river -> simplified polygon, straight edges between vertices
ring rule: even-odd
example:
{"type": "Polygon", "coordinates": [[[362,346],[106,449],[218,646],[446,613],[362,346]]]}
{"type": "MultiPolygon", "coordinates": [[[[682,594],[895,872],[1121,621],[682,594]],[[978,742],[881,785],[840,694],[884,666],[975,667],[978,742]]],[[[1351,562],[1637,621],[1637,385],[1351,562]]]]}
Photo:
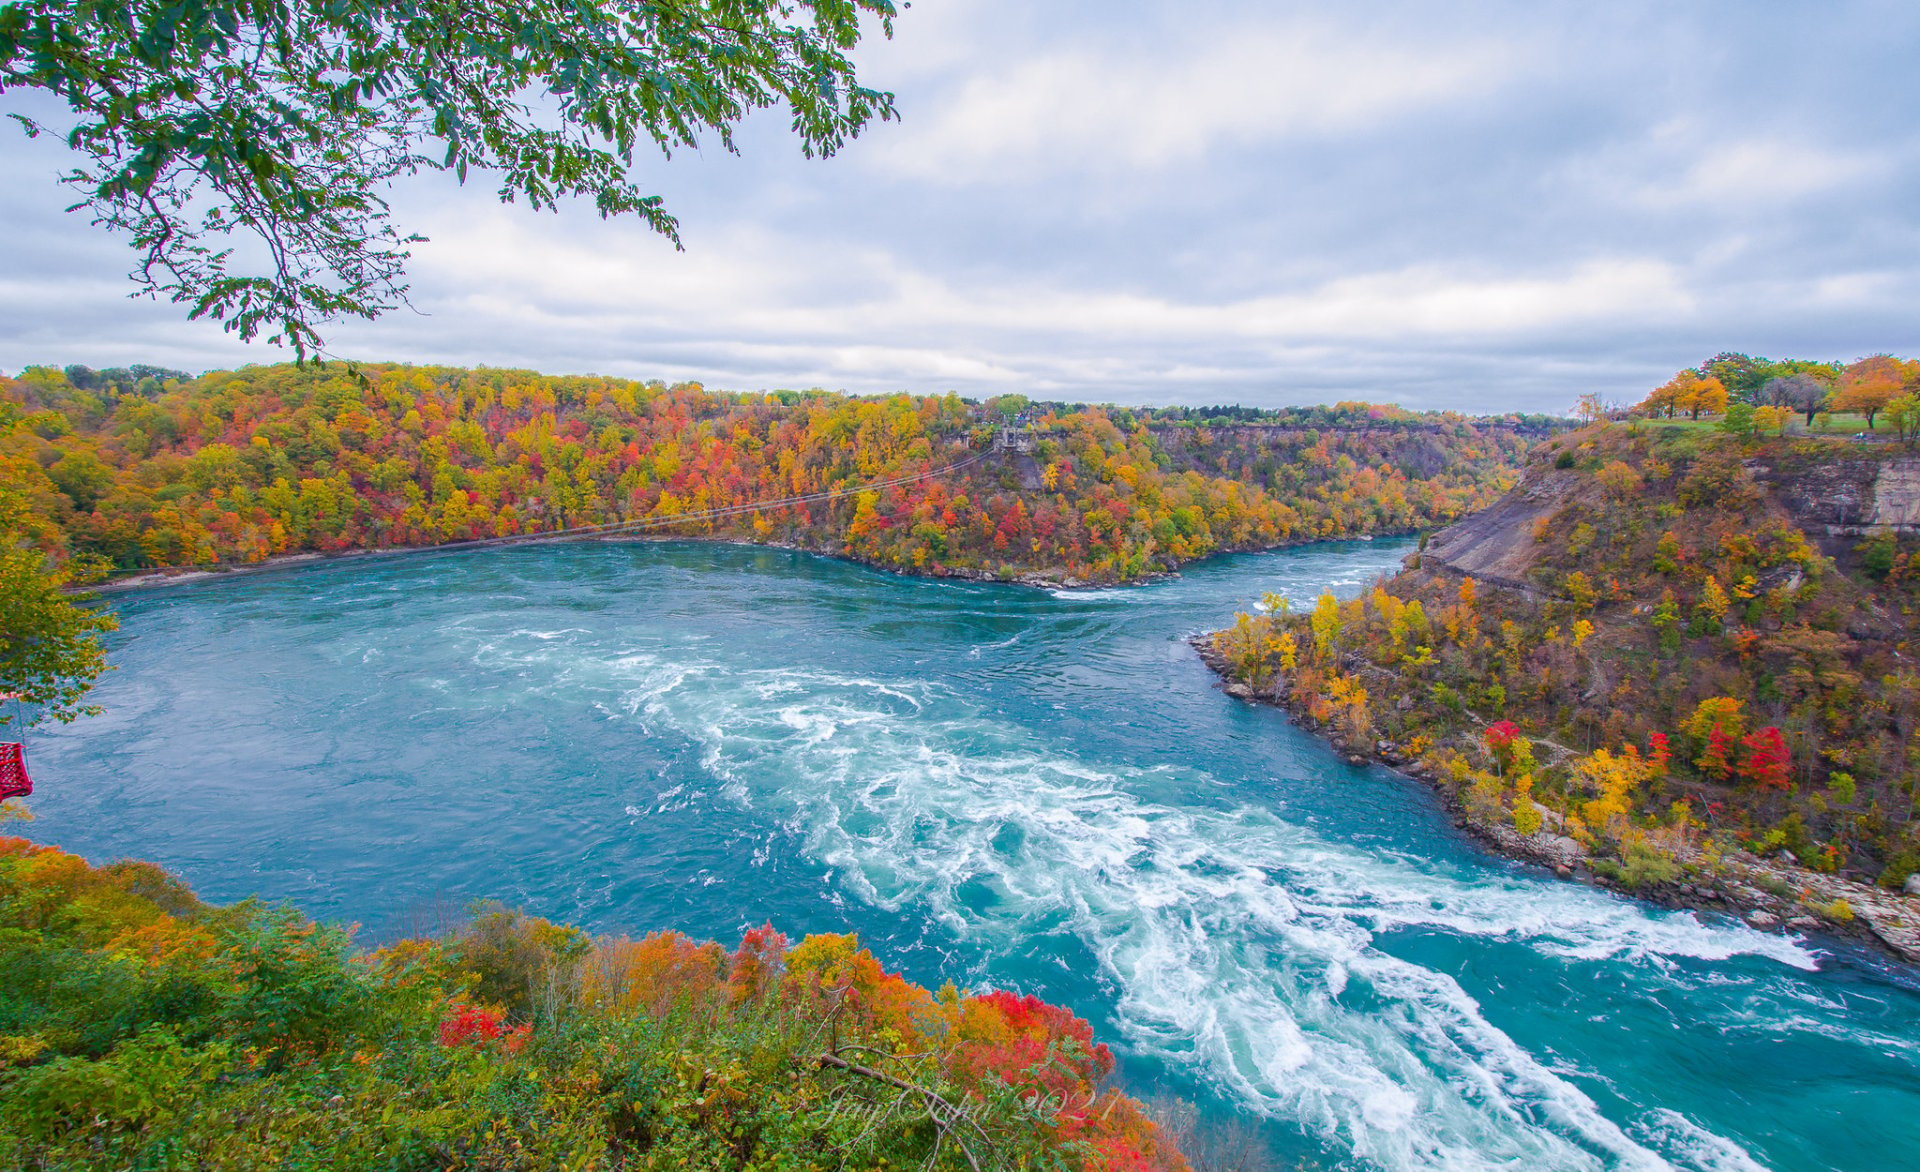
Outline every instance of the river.
{"type": "Polygon", "coordinates": [[[1325,586],[1348,594],[1396,565],[1407,546],[1381,540],[1218,558],[1165,583],[1130,589],[1059,591],[910,579],[789,551],[688,543],[536,547],[329,564],[122,595],[101,716],[32,737],[39,792],[29,836],[101,859],[134,855],[176,869],[207,899],[283,898],[378,942],[432,919],[433,909],[486,896],[603,932],[673,928],[726,940],[769,918],[789,934],[855,930],[888,965],[923,983],[1006,986],[1074,1007],[1122,1054],[1121,1076],[1142,1095],[1160,1087],[1260,1123],[1280,1155],[1358,1169],[1920,1169],[1920,983],[1872,954],[1646,907],[1484,855],[1458,833],[1424,786],[1377,767],[1351,767],[1276,711],[1227,699],[1184,641],[1272,590],[1308,601],[1325,586]]]}

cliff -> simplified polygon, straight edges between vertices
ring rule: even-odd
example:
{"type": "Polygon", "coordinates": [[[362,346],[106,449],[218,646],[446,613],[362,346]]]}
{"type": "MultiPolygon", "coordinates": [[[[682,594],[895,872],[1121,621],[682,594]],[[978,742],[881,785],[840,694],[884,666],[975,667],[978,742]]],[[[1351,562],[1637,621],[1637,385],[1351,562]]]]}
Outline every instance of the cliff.
{"type": "Polygon", "coordinates": [[[1463,822],[1502,851],[1672,902],[1729,907],[1767,922],[1866,934],[1907,957],[1920,958],[1920,906],[1903,894],[1920,863],[1915,785],[1920,769],[1920,672],[1911,650],[1920,589],[1920,460],[1897,446],[1816,439],[1757,439],[1643,422],[1600,425],[1541,443],[1514,489],[1491,507],[1431,535],[1399,574],[1353,601],[1317,600],[1310,613],[1249,614],[1208,641],[1207,655],[1238,693],[1280,702],[1357,753],[1379,757],[1433,779],[1457,805],[1463,822]]]}

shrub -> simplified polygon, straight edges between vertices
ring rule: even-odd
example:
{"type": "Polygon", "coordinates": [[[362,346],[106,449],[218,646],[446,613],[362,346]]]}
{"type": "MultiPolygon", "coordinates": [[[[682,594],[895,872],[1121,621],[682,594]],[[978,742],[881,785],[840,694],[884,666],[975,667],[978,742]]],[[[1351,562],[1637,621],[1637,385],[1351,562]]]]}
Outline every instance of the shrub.
{"type": "Polygon", "coordinates": [[[1678,865],[1673,858],[1650,844],[1636,841],[1628,844],[1624,852],[1623,882],[1631,889],[1640,890],[1672,882],[1679,873],[1678,865]]]}
{"type": "Polygon", "coordinates": [[[1008,992],[930,994],[887,972],[852,936],[815,936],[791,948],[771,926],[752,931],[733,952],[669,933],[638,940],[592,940],[577,931],[491,905],[448,938],[400,941],[369,957],[291,912],[250,903],[211,909],[152,867],[96,868],[58,851],[0,838],[0,961],[37,979],[0,984],[0,1167],[880,1167],[964,1168],[976,1158],[1002,1166],[1179,1171],[1185,1163],[1133,1101],[1106,1084],[1114,1058],[1071,1011],[1008,992]],[[521,999],[533,1018],[516,1024],[481,988],[521,999]],[[928,1114],[929,1095],[960,1108],[964,1119],[928,1114]]]}

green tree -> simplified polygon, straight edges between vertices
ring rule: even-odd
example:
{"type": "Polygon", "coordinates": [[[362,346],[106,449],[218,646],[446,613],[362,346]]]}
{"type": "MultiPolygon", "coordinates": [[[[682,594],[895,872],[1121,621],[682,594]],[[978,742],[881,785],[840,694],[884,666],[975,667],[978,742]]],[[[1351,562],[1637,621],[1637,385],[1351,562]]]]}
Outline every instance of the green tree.
{"type": "Polygon", "coordinates": [[[1776,372],[1778,365],[1765,359],[1734,352],[1722,352],[1701,365],[1700,370],[1702,374],[1719,380],[1733,401],[1757,405],[1761,402],[1759,391],[1776,372]]]}
{"type": "MultiPolygon", "coordinates": [[[[98,710],[79,702],[107,665],[99,634],[117,628],[113,614],[84,607],[85,597],[70,597],[65,591],[68,579],[64,571],[52,569],[39,551],[8,539],[0,549],[0,692],[17,694],[25,703],[39,707],[43,715],[64,722],[98,710]]],[[[12,722],[11,713],[0,713],[0,726],[12,722]]]]}
{"type": "MultiPolygon", "coordinates": [[[[1920,394],[1916,394],[1914,390],[1908,389],[1888,402],[1884,410],[1887,419],[1894,428],[1897,440],[1910,445],[1920,438],[1920,394]]],[[[1914,383],[1910,381],[1908,386],[1913,387],[1914,383]]]]}
{"type": "Polygon", "coordinates": [[[893,0],[530,0],[125,0],[29,0],[0,7],[0,89],[42,89],[67,105],[73,117],[64,127],[13,114],[30,135],[55,132],[76,150],[80,164],[65,177],[101,227],[128,235],[139,257],[132,275],[141,293],[170,299],[250,340],[263,331],[302,355],[322,344],[316,326],[343,316],[371,318],[404,302],[411,236],[393,223],[384,192],[395,179],[423,170],[495,175],[500,199],[548,209],[565,197],[589,198],[603,217],[632,214],[679,244],[675,218],[631,179],[636,152],[650,146],[668,154],[711,137],[731,152],[734,126],[755,110],[784,106],[807,155],[829,155],[871,122],[894,116],[892,95],[860,86],[848,55],[872,19],[890,36],[893,0]]]}
{"type": "MultiPolygon", "coordinates": [[[[27,541],[22,525],[26,518],[26,497],[17,489],[0,481],[0,693],[10,693],[39,708],[43,716],[66,722],[95,710],[78,704],[107,665],[100,634],[118,627],[113,614],[80,606],[87,599],[68,595],[69,572],[53,567],[45,555],[27,541]]],[[[0,402],[0,438],[20,426],[20,415],[11,403],[0,402]]],[[[11,707],[0,713],[0,727],[13,723],[11,707]]]]}

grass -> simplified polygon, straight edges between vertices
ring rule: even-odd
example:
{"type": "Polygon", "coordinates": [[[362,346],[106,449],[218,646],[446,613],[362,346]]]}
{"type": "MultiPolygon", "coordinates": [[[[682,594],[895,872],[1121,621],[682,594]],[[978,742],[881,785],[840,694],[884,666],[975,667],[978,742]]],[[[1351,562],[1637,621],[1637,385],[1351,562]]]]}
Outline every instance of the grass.
{"type": "MultiPolygon", "coordinates": [[[[1849,439],[1862,431],[1873,438],[1890,441],[1893,431],[1880,420],[1876,421],[1882,425],[1869,430],[1864,416],[1854,413],[1832,413],[1824,425],[1817,422],[1811,428],[1806,425],[1804,416],[1796,415],[1788,426],[1786,436],[1849,439]]],[[[1642,425],[1658,431],[1673,433],[1718,433],[1720,416],[1714,416],[1695,420],[1683,418],[1646,420],[1642,425]]]]}

